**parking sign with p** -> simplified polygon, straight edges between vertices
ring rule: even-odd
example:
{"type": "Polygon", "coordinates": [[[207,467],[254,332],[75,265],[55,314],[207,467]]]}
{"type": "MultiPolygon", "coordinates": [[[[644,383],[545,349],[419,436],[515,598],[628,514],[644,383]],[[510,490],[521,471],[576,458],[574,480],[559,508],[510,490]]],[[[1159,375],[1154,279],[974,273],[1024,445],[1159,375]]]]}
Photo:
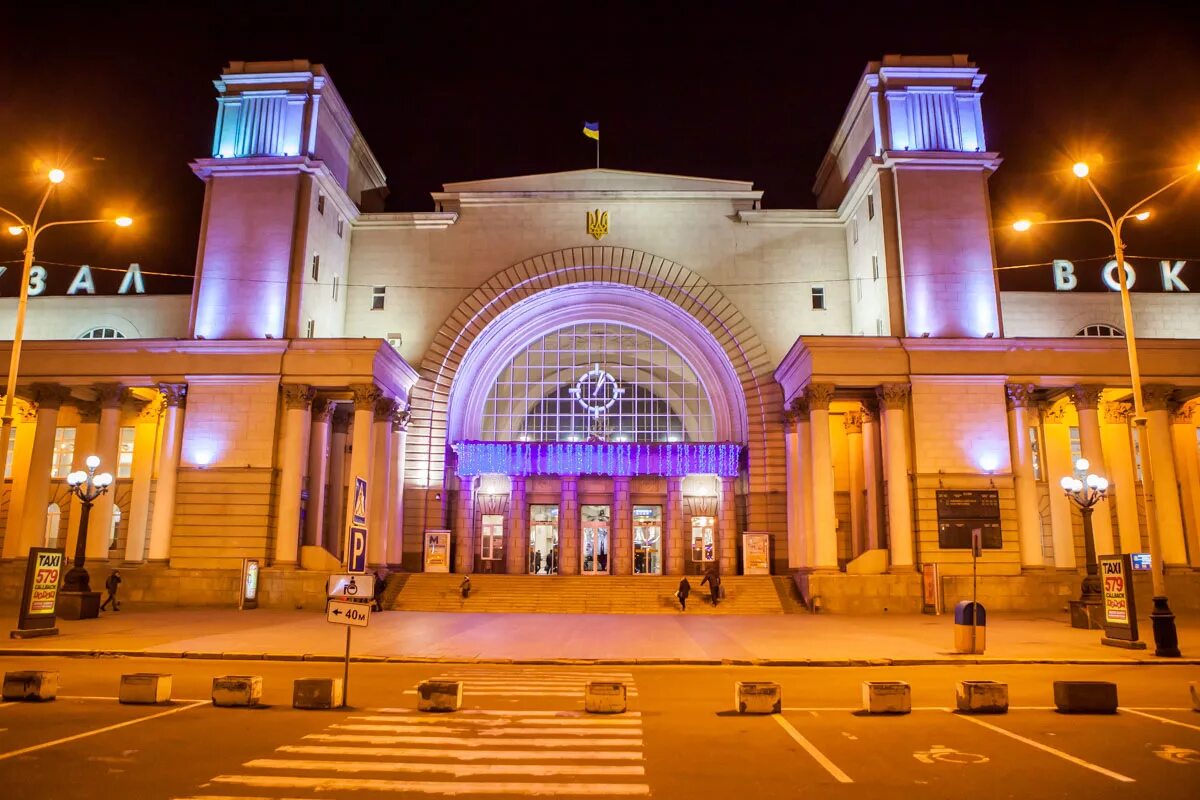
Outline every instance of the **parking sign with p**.
{"type": "Polygon", "coordinates": [[[361,477],[356,476],[354,481],[353,498],[346,540],[346,570],[351,573],[365,573],[367,566],[367,542],[368,532],[366,523],[367,509],[367,481],[361,477]]]}

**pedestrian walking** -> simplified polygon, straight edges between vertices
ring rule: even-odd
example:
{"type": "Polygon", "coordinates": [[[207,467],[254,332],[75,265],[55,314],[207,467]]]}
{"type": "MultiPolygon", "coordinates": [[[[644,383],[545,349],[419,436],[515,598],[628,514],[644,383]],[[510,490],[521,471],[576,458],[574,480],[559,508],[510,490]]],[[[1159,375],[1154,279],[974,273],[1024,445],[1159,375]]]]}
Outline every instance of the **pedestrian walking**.
{"type": "Polygon", "coordinates": [[[119,586],[122,581],[118,570],[114,570],[105,581],[105,587],[107,595],[100,607],[101,610],[105,610],[107,606],[111,603],[114,612],[119,611],[119,603],[117,599],[117,593],[119,586]]]}
{"type": "Polygon", "coordinates": [[[382,600],[388,576],[383,576],[377,569],[374,573],[374,596],[372,600],[372,607],[374,611],[381,612],[383,609],[382,600]]]}
{"type": "Polygon", "coordinates": [[[535,567],[534,574],[541,574],[543,558],[542,552],[540,550],[535,552],[535,567]]]}
{"type": "Polygon", "coordinates": [[[460,584],[460,590],[462,599],[468,599],[471,589],[470,579],[469,576],[465,576],[463,580],[460,584]]]}
{"type": "Polygon", "coordinates": [[[716,568],[712,567],[706,573],[700,585],[708,583],[710,589],[712,606],[717,606],[719,600],[721,579],[716,568]]]}
{"type": "Polygon", "coordinates": [[[676,594],[681,606],[681,611],[686,611],[686,602],[691,590],[690,584],[686,577],[681,578],[676,594]]]}

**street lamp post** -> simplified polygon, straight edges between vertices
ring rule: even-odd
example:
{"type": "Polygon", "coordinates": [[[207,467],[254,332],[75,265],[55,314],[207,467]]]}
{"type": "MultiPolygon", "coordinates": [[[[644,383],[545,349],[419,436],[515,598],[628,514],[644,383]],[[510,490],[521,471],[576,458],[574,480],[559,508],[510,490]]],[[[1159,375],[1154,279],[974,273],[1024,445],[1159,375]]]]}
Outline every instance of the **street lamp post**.
{"type": "Polygon", "coordinates": [[[1062,477],[1060,484],[1066,495],[1074,502],[1081,512],[1085,547],[1085,574],[1081,586],[1080,601],[1088,617],[1089,627],[1099,627],[1097,620],[1100,615],[1096,611],[1102,603],[1102,587],[1098,572],[1097,558],[1092,529],[1091,519],[1094,506],[1105,498],[1108,487],[1108,481],[1100,475],[1086,473],[1091,464],[1083,457],[1075,462],[1075,470],[1086,475],[1085,480],[1070,475],[1062,477]]]}
{"type": "MultiPolygon", "coordinates": [[[[133,219],[127,216],[108,218],[58,221],[43,223],[41,219],[45,205],[54,189],[66,179],[65,171],[55,168],[46,173],[48,182],[31,222],[27,222],[18,215],[1,206],[0,213],[11,218],[15,223],[8,226],[8,233],[13,236],[26,235],[26,241],[14,332],[2,414],[0,418],[0,454],[7,453],[12,429],[14,402],[22,347],[25,318],[28,302],[29,286],[36,244],[39,236],[49,228],[70,225],[109,223],[125,228],[132,225],[133,219]]],[[[10,525],[10,535],[14,535],[10,525]]]]}
{"type": "Polygon", "coordinates": [[[63,590],[69,592],[90,592],[90,578],[85,566],[86,548],[89,517],[94,500],[106,493],[113,480],[111,473],[105,472],[96,475],[96,470],[100,464],[100,459],[93,454],[86,459],[86,471],[81,470],[70,473],[66,480],[71,493],[81,501],[82,507],[73,565],[64,578],[63,590]]]}
{"type": "Polygon", "coordinates": [[[1147,423],[1138,358],[1126,263],[1124,259],[1125,245],[1122,238],[1123,224],[1129,220],[1146,221],[1150,216],[1150,211],[1138,211],[1155,197],[1185,180],[1200,174],[1200,162],[1194,169],[1180,175],[1133,205],[1120,216],[1116,216],[1090,177],[1090,167],[1084,162],[1077,162],[1072,168],[1074,176],[1085,181],[1103,208],[1107,219],[1089,218],[1032,221],[1025,218],[1014,223],[1013,228],[1020,232],[1029,230],[1033,225],[1064,224],[1086,222],[1099,224],[1110,233],[1114,247],[1125,332],[1125,337],[1134,402],[1134,418],[1142,459],[1142,480],[1150,550],[1154,608],[1151,615],[1156,655],[1162,657],[1180,657],[1174,613],[1170,610],[1166,593],[1161,543],[1155,505],[1152,460],[1147,432],[1147,423]]]}

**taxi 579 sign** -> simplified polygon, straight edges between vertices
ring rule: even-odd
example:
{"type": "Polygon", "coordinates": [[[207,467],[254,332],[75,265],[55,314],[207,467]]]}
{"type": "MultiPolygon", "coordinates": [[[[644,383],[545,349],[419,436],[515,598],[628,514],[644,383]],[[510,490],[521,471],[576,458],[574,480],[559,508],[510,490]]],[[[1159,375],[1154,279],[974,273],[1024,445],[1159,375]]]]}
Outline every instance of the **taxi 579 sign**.
{"type": "Polygon", "coordinates": [[[1138,640],[1137,619],[1132,582],[1132,567],[1130,554],[1098,557],[1102,585],[1105,631],[1109,638],[1134,642],[1138,640]]]}

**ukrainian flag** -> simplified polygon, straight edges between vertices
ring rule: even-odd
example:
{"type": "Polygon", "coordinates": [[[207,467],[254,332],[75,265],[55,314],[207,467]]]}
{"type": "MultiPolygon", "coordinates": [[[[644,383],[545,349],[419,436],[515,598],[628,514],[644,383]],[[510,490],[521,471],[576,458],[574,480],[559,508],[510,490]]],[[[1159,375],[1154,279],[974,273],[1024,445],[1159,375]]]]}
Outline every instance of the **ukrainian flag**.
{"type": "Polygon", "coordinates": [[[583,125],[583,134],[587,137],[598,141],[600,137],[599,126],[600,122],[589,122],[585,121],[583,125]]]}

